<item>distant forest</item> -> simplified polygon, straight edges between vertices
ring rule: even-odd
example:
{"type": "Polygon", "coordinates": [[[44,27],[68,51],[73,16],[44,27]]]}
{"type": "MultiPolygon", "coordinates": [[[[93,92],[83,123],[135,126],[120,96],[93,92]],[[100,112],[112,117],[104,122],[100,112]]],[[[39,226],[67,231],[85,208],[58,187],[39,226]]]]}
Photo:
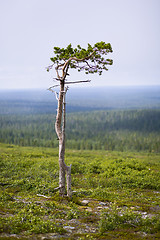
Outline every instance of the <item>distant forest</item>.
{"type": "MultiPolygon", "coordinates": [[[[68,92],[67,99],[67,109],[66,140],[66,147],[72,149],[77,149],[82,150],[86,149],[95,150],[99,149],[108,150],[133,151],[137,151],[160,152],[160,87],[143,87],[138,88],[120,88],[92,89],[75,89],[68,92]]],[[[7,92],[3,91],[0,95],[0,142],[25,146],[29,146],[58,147],[58,143],[54,128],[56,109],[56,103],[55,96],[49,92],[45,91],[29,91],[7,92]]]]}
{"type": "MultiPolygon", "coordinates": [[[[86,149],[95,149],[130,151],[139,151],[160,152],[160,110],[112,110],[108,111],[97,111],[81,113],[69,113],[67,117],[66,138],[66,147],[72,149],[77,149],[81,150],[86,149]]],[[[25,146],[58,147],[58,142],[54,129],[55,115],[49,114],[44,114],[38,115],[0,115],[0,142],[25,146]]]]}

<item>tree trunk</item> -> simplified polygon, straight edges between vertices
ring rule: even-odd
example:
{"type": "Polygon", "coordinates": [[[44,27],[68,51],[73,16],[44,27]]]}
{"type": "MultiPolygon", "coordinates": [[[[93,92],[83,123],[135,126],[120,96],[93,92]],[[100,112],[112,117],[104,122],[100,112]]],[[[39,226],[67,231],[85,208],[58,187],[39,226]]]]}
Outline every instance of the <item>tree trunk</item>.
{"type": "Polygon", "coordinates": [[[68,166],[67,167],[67,171],[66,169],[67,177],[67,196],[71,198],[72,196],[71,183],[71,167],[72,165],[68,166]]]}
{"type": "Polygon", "coordinates": [[[59,141],[59,181],[60,195],[63,196],[66,194],[65,182],[65,176],[67,173],[67,196],[70,197],[72,196],[71,185],[71,165],[69,166],[66,165],[64,160],[65,152],[65,119],[66,109],[65,105],[66,105],[65,101],[65,97],[66,91],[64,88],[64,81],[61,81],[60,84],[60,89],[58,101],[58,106],[56,119],[55,128],[59,141]]]}
{"type": "Polygon", "coordinates": [[[60,195],[63,196],[66,194],[65,183],[65,170],[64,155],[65,154],[64,147],[62,141],[59,140],[59,181],[60,195]]]}

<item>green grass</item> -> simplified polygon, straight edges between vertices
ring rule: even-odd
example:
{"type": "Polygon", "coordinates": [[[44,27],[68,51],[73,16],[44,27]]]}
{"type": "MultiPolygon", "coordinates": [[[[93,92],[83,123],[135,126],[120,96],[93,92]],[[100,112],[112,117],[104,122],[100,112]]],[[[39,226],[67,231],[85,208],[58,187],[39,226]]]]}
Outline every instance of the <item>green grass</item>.
{"type": "Polygon", "coordinates": [[[17,236],[22,239],[35,237],[40,240],[43,234],[49,240],[54,233],[60,239],[65,236],[68,239],[154,239],[160,237],[160,154],[156,153],[146,153],[106,151],[90,151],[66,150],[66,164],[72,163],[72,187],[74,192],[72,200],[66,198],[61,199],[55,189],[58,185],[58,149],[29,147],[20,147],[12,145],[0,144],[0,239],[13,239],[17,236]],[[85,198],[89,201],[85,207],[82,202],[85,198]]]}

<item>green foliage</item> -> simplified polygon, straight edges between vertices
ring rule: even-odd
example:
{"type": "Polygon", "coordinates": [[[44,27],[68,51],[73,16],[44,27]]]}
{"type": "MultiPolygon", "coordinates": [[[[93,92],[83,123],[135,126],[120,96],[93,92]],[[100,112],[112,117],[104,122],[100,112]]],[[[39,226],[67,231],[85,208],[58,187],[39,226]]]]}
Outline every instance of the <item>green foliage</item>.
{"type": "Polygon", "coordinates": [[[53,156],[49,155],[45,158],[45,164],[42,162],[44,161],[43,150],[41,152],[37,148],[37,152],[35,151],[25,155],[23,151],[19,153],[18,148],[15,148],[11,149],[11,154],[7,155],[4,152],[1,156],[1,162],[3,163],[1,166],[1,175],[6,177],[3,179],[4,183],[17,188],[20,190],[27,191],[25,190],[31,191],[35,191],[35,193],[41,193],[45,194],[49,191],[54,191],[54,188],[57,184],[58,169],[58,165],[56,160],[55,158],[55,162],[51,161],[52,157],[53,156]],[[5,162],[5,159],[7,159],[7,162],[5,162]],[[10,169],[9,173],[8,169],[10,169]]]}
{"type": "MultiPolygon", "coordinates": [[[[70,113],[67,115],[66,136],[66,147],[70,149],[85,150],[83,149],[94,150],[100,149],[104,150],[133,151],[160,152],[160,110],[131,110],[123,111],[100,111],[80,113],[70,113]]],[[[24,146],[39,146],[56,148],[58,145],[57,137],[54,130],[54,125],[53,123],[55,116],[51,114],[46,115],[8,115],[10,116],[2,115],[0,117],[0,142],[14,144],[24,146]]]]}
{"type": "Polygon", "coordinates": [[[0,218],[0,232],[14,233],[15,234],[19,233],[23,231],[24,231],[28,234],[29,233],[40,233],[57,232],[62,233],[65,231],[64,230],[53,222],[49,220],[45,220],[41,217],[37,216],[37,213],[39,216],[39,211],[41,212],[42,209],[39,209],[37,206],[36,208],[38,209],[28,208],[26,209],[24,208],[21,210],[16,214],[6,219],[2,218],[0,218]]]}
{"type": "Polygon", "coordinates": [[[74,207],[72,208],[68,211],[66,216],[68,220],[74,219],[78,219],[79,217],[79,212],[77,208],[74,207]]]}
{"type": "MultiPolygon", "coordinates": [[[[88,47],[85,49],[80,46],[81,45],[77,45],[77,48],[72,48],[72,44],[69,44],[66,48],[54,47],[54,52],[55,56],[51,58],[50,58],[53,63],[54,64],[59,65],[63,65],[65,61],[66,62],[68,61],[70,69],[71,68],[75,68],[79,70],[77,71],[85,70],[85,74],[92,73],[97,73],[97,72],[101,75],[103,70],[108,70],[105,65],[112,65],[114,60],[110,59],[106,59],[103,57],[109,53],[112,53],[112,48],[110,43],[106,44],[105,42],[101,41],[92,46],[88,42],[88,47]],[[83,62],[83,65],[78,64],[83,62]],[[87,64],[85,63],[88,62],[87,64]]],[[[47,70],[50,71],[49,67],[47,70]]]]}
{"type": "MultiPolygon", "coordinates": [[[[73,163],[72,179],[73,195],[73,199],[64,198],[60,198],[58,192],[53,191],[58,185],[58,149],[29,147],[21,147],[10,145],[0,144],[0,232],[7,234],[18,234],[22,236],[43,233],[55,232],[57,235],[65,233],[65,226],[74,226],[75,228],[70,237],[77,239],[76,231],[82,239],[85,238],[92,239],[92,233],[87,232],[85,236],[80,232],[80,228],[87,226],[91,226],[95,229],[97,233],[93,234],[93,239],[108,239],[107,232],[114,236],[125,230],[127,236],[132,233],[144,232],[150,240],[149,233],[156,237],[159,231],[160,224],[159,219],[160,211],[159,204],[160,184],[159,180],[160,165],[158,153],[143,153],[108,151],[88,151],[66,150],[66,164],[73,163]],[[90,201],[85,207],[82,203],[83,198],[90,201]]],[[[34,235],[37,240],[39,235],[34,235]]],[[[121,239],[126,239],[120,234],[121,239]]]]}
{"type": "Polygon", "coordinates": [[[143,163],[136,160],[137,159],[131,159],[127,158],[125,159],[118,159],[113,161],[109,161],[107,166],[106,169],[103,169],[104,173],[103,174],[103,178],[101,179],[106,179],[105,183],[109,186],[119,187],[123,187],[124,185],[132,188],[137,187],[147,189],[160,189],[160,176],[159,174],[155,174],[155,172],[150,169],[149,165],[143,163]],[[148,175],[149,176],[151,177],[149,179],[148,175]]]}
{"type": "Polygon", "coordinates": [[[154,217],[148,218],[150,217],[144,217],[138,212],[136,212],[130,209],[117,208],[117,207],[113,205],[111,209],[103,211],[101,217],[100,223],[99,224],[99,228],[101,233],[104,233],[109,230],[114,230],[118,228],[128,228],[128,226],[131,228],[135,229],[136,228],[137,230],[144,231],[148,233],[155,233],[160,231],[160,220],[158,217],[154,217]]]}

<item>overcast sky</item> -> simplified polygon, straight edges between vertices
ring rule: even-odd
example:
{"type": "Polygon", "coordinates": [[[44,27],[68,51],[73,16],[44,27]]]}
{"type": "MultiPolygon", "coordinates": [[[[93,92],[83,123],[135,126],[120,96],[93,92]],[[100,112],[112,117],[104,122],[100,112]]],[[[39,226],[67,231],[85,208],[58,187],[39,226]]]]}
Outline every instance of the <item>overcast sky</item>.
{"type": "Polygon", "coordinates": [[[109,56],[114,60],[114,64],[109,67],[109,71],[100,76],[95,74],[90,76],[79,73],[75,70],[71,72],[70,80],[84,80],[88,78],[92,80],[91,86],[118,85],[160,85],[160,0],[78,0],[10,0],[0,0],[0,89],[31,88],[48,88],[53,83],[52,79],[55,75],[54,71],[48,73],[45,68],[51,63],[49,58],[53,56],[53,46],[65,47],[71,42],[74,48],[78,44],[86,47],[87,43],[94,44],[99,41],[110,42],[114,52],[109,56]]]}

